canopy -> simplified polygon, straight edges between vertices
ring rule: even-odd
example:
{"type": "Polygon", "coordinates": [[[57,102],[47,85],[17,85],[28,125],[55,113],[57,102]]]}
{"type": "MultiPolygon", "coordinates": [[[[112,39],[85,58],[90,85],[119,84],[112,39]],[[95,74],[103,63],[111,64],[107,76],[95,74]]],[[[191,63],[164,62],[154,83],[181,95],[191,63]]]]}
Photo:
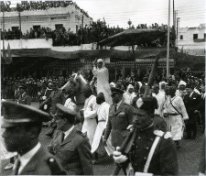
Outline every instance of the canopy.
{"type": "Polygon", "coordinates": [[[166,33],[166,31],[165,30],[155,29],[129,29],[124,31],[109,37],[106,39],[100,41],[99,44],[100,45],[114,46],[131,45],[139,45],[143,43],[151,42],[159,38],[160,37],[164,37],[166,33]]]}

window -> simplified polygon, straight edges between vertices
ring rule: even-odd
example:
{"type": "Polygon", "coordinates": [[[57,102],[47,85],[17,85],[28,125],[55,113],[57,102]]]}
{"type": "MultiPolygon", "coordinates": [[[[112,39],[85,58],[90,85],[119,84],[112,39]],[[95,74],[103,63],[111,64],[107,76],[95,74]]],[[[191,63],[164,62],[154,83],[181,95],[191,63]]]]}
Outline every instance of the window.
{"type": "Polygon", "coordinates": [[[63,28],[63,24],[55,24],[55,29],[58,30],[62,29],[63,28]]]}
{"type": "Polygon", "coordinates": [[[198,34],[193,34],[193,40],[199,39],[198,38],[198,34]]]}
{"type": "Polygon", "coordinates": [[[206,33],[204,33],[204,38],[206,41],[206,33]]]}
{"type": "Polygon", "coordinates": [[[13,26],[12,29],[12,31],[18,31],[19,27],[17,26],[13,26]]]}
{"type": "Polygon", "coordinates": [[[180,40],[183,40],[183,35],[180,35],[180,40]]]}
{"type": "Polygon", "coordinates": [[[34,25],[33,28],[35,31],[39,30],[40,29],[40,25],[34,25]]]}

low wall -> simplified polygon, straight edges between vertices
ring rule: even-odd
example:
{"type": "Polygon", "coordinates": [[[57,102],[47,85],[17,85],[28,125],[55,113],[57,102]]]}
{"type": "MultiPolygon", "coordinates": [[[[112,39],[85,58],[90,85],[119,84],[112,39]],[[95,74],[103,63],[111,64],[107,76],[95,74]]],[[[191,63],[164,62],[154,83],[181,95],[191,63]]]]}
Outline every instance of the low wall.
{"type": "MultiPolygon", "coordinates": [[[[11,51],[13,49],[39,49],[39,48],[43,49],[47,48],[47,49],[52,47],[52,39],[47,39],[49,40],[43,39],[20,39],[22,40],[16,39],[18,40],[5,40],[4,43],[5,49],[7,49],[9,43],[11,51]]],[[[2,39],[0,44],[2,50],[3,48],[3,40],[2,39]]]]}

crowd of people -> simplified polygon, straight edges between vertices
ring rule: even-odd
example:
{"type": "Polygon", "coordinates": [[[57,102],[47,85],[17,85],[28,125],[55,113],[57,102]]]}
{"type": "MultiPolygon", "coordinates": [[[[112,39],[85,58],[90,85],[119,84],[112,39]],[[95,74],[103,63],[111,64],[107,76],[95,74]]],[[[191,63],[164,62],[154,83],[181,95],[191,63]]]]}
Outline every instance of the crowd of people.
{"type": "Polygon", "coordinates": [[[22,1],[19,3],[17,3],[16,7],[11,7],[11,1],[1,1],[1,12],[21,11],[26,11],[31,10],[29,11],[40,10],[46,10],[50,8],[66,7],[70,5],[75,5],[75,8],[79,9],[79,10],[87,16],[88,16],[87,12],[86,12],[82,9],[75,3],[69,0],[67,1],[22,1]]]}
{"type": "Polygon", "coordinates": [[[42,38],[47,39],[51,38],[53,41],[53,46],[63,46],[76,45],[92,43],[97,42],[106,38],[110,36],[123,31],[123,29],[118,27],[108,27],[105,22],[99,20],[96,22],[94,22],[89,26],[86,25],[84,28],[79,28],[77,32],[78,33],[74,33],[69,29],[67,29],[67,30],[63,27],[59,29],[52,30],[51,28],[47,27],[40,27],[35,29],[31,28],[24,33],[22,33],[19,29],[11,30],[12,29],[4,30],[1,34],[1,38],[7,40],[18,39],[22,38],[23,39],[27,39],[42,38]]]}
{"type": "MultiPolygon", "coordinates": [[[[135,79],[129,76],[123,80],[121,77],[118,81],[109,83],[109,72],[101,58],[94,63],[92,73],[94,77],[82,75],[83,73],[74,73],[66,78],[62,76],[48,78],[44,77],[36,80],[31,77],[22,79],[18,78],[13,79],[9,78],[3,78],[2,83],[2,95],[3,99],[6,91],[10,90],[5,85],[13,87],[12,95],[17,103],[5,100],[2,102],[4,111],[3,127],[7,131],[2,135],[5,140],[7,149],[11,152],[17,152],[22,161],[25,154],[33,148],[40,152],[47,158],[46,153],[50,153],[50,157],[54,162],[57,157],[56,165],[40,160],[44,167],[37,164],[36,170],[32,170],[32,174],[50,174],[65,173],[75,175],[93,175],[93,166],[98,160],[98,156],[103,154],[99,149],[102,144],[105,149],[103,156],[106,152],[111,157],[118,166],[114,173],[118,175],[120,167],[126,173],[144,172],[159,175],[175,175],[178,173],[177,150],[182,147],[180,141],[184,138],[192,140],[196,139],[198,130],[204,133],[205,115],[205,80],[201,77],[196,77],[190,72],[186,74],[173,75],[166,80],[158,80],[156,76],[157,73],[154,67],[149,74],[140,80],[135,79]],[[48,151],[42,151],[40,144],[37,139],[40,132],[40,126],[43,124],[48,130],[45,134],[51,138],[51,142],[48,147],[48,151]],[[20,138],[9,135],[9,130],[12,126],[18,134],[24,135],[30,147],[22,146],[20,138]],[[32,109],[25,105],[31,105],[31,94],[38,95],[39,109],[32,109]],[[10,147],[14,144],[18,143],[19,147],[14,148],[10,147]],[[54,173],[54,166],[58,168],[54,173]],[[33,137],[27,137],[32,133],[33,137]],[[12,121],[6,119],[14,118],[12,121]],[[16,114],[15,118],[11,114],[16,114]],[[13,143],[8,142],[12,139],[13,143]],[[21,126],[20,130],[17,125],[21,126]]],[[[27,165],[14,171],[18,174],[26,174],[30,173],[27,165]]]]}

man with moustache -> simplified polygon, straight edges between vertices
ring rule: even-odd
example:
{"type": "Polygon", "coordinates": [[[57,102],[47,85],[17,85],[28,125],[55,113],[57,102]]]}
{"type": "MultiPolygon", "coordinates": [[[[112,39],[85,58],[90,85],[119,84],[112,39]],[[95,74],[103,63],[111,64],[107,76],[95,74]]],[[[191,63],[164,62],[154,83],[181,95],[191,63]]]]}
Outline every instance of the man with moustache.
{"type": "Polygon", "coordinates": [[[8,101],[2,101],[2,114],[3,116],[2,127],[4,130],[2,137],[4,138],[6,149],[10,152],[17,152],[18,154],[15,162],[13,171],[12,175],[63,175],[67,174],[60,168],[54,157],[45,150],[43,148],[38,139],[40,132],[41,132],[42,122],[45,122],[49,120],[49,115],[43,111],[39,110],[27,105],[18,104],[14,102],[8,101]]]}
{"type": "Polygon", "coordinates": [[[129,127],[132,123],[133,112],[131,106],[123,102],[123,95],[124,91],[120,89],[116,88],[112,87],[114,88],[111,88],[112,94],[113,103],[110,108],[108,121],[107,124],[105,131],[104,138],[103,136],[103,141],[105,144],[111,132],[111,137],[112,145],[115,147],[120,146],[125,137],[127,136],[129,127]]]}
{"type": "Polygon", "coordinates": [[[91,161],[92,157],[90,152],[91,148],[87,137],[80,131],[77,128],[74,124],[75,122],[76,113],[76,109],[69,108],[59,104],[56,105],[57,109],[56,119],[57,127],[57,131],[53,139],[48,147],[49,152],[56,156],[60,163],[67,172],[72,175],[93,175],[93,170],[91,161]]]}

